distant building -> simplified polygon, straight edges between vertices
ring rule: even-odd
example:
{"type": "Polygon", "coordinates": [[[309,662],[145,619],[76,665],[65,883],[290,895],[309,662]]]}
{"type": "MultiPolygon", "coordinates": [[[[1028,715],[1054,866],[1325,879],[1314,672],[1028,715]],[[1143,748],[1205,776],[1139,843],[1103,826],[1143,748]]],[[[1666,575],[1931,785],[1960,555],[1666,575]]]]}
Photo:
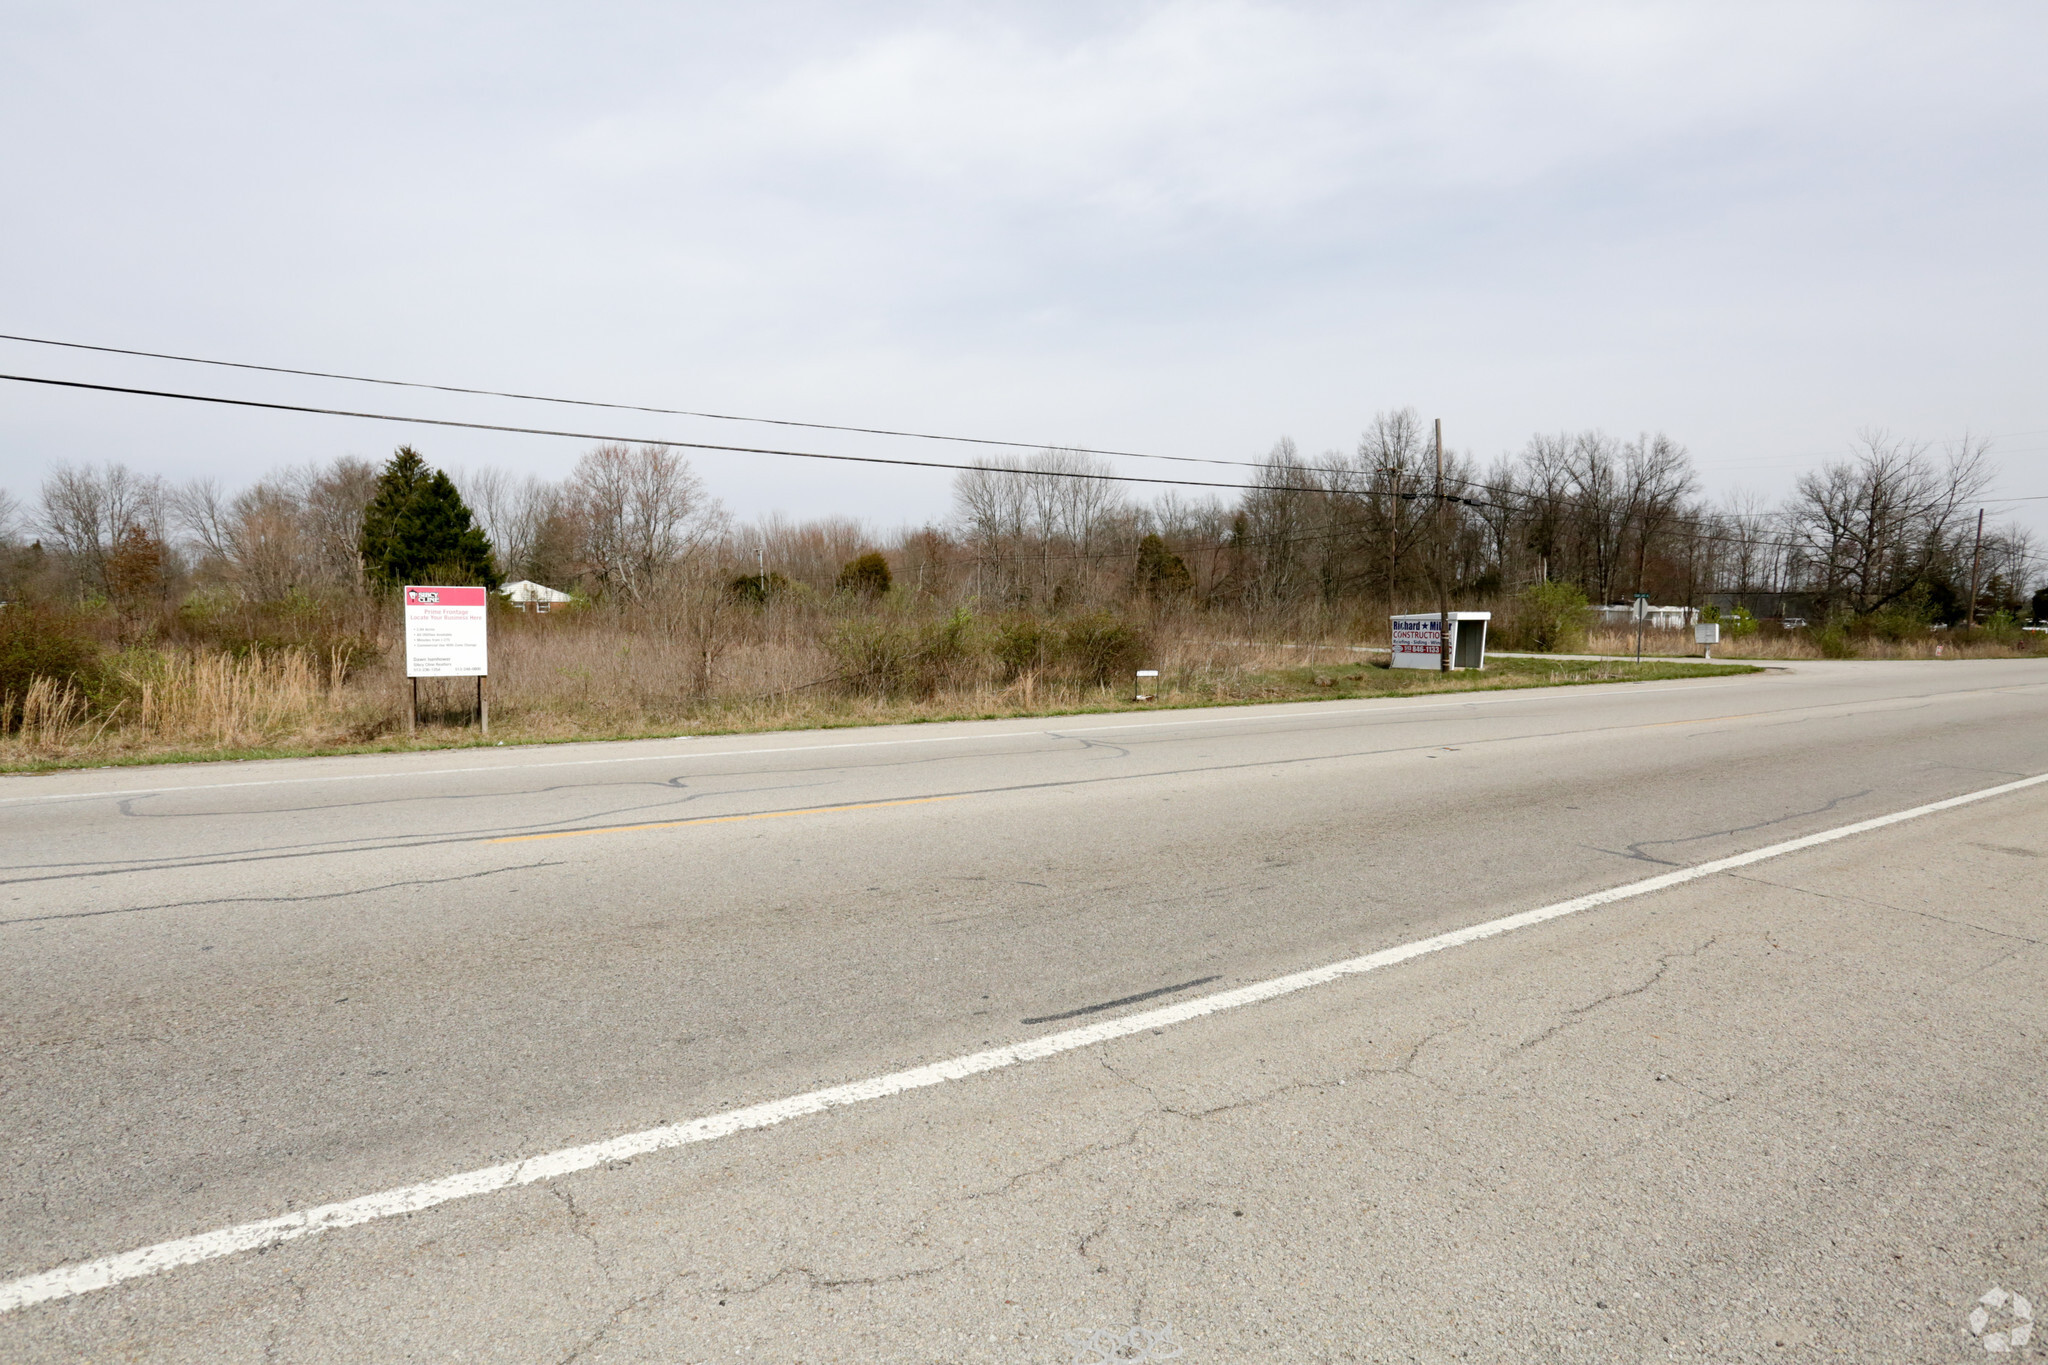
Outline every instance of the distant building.
{"type": "Polygon", "coordinates": [[[554,605],[570,603],[573,599],[570,594],[527,580],[521,580],[503,585],[499,591],[523,610],[540,614],[547,613],[554,605]]]}
{"type": "MultiPolygon", "coordinates": [[[[1645,607],[1645,623],[1649,628],[1678,629],[1697,624],[1699,620],[1699,609],[1680,606],[1652,606],[1645,607]]],[[[1598,623],[1604,626],[1623,626],[1633,624],[1636,619],[1635,608],[1630,604],[1615,604],[1591,608],[1598,623]]]]}
{"type": "Polygon", "coordinates": [[[1819,594],[1807,591],[1751,591],[1709,594],[1706,600],[1720,612],[1724,619],[1739,609],[1761,620],[1787,618],[1823,618],[1828,614],[1819,594]]]}

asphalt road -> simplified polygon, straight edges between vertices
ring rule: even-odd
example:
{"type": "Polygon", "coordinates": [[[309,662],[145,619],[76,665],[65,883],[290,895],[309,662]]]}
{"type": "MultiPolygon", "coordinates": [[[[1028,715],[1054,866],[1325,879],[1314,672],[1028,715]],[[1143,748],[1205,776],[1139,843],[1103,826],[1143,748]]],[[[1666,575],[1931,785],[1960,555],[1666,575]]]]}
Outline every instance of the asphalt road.
{"type": "MultiPolygon", "coordinates": [[[[1692,682],[644,743],[124,770],[0,780],[0,933],[5,933],[0,1280],[1004,1045],[1272,978],[2048,770],[2048,664],[1834,664],[1692,682]]],[[[1067,1333],[1169,1327],[1186,1360],[1968,1359],[1985,1354],[1966,1317],[1993,1284],[2048,1302],[2048,961],[2048,787],[2034,787],[1247,1008],[834,1112],[141,1278],[0,1315],[6,1360],[1094,1360],[1067,1333]]]]}

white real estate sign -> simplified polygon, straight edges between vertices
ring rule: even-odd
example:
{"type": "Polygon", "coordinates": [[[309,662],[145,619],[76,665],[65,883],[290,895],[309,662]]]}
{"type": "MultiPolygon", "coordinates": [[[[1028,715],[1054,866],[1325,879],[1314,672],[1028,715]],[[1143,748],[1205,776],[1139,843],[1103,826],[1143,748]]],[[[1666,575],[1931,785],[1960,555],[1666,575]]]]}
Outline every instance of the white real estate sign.
{"type": "Polygon", "coordinates": [[[484,587],[408,586],[404,590],[407,678],[487,676],[487,591],[484,587]]]}

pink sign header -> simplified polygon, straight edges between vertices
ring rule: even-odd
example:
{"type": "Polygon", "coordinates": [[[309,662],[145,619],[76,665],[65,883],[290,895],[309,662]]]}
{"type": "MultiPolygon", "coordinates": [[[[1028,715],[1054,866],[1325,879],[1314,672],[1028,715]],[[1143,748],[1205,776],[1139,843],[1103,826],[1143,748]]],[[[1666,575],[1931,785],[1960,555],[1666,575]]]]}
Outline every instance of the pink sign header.
{"type": "Polygon", "coordinates": [[[483,607],[487,605],[487,589],[475,586],[407,586],[403,592],[406,606],[446,606],[483,607]]]}

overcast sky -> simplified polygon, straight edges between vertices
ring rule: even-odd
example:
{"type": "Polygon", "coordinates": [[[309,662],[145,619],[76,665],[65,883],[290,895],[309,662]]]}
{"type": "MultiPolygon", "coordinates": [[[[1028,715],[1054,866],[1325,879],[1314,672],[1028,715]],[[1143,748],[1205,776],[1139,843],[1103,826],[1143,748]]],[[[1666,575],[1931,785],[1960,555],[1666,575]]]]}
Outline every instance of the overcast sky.
{"type": "MultiPolygon", "coordinates": [[[[1256,457],[1287,434],[1307,453],[1351,445],[1374,410],[1413,404],[1481,459],[1518,447],[1537,429],[1663,430],[1690,447],[1711,486],[1777,493],[1867,427],[1939,442],[1968,430],[1997,436],[2005,495],[2048,494],[2048,392],[2043,373],[2047,4],[1944,3],[916,4],[56,4],[9,0],[1,63],[0,331],[303,367],[659,405],[1228,458],[1256,457]]],[[[175,477],[251,478],[274,465],[414,443],[438,464],[561,471],[588,442],[230,410],[0,383],[0,486],[28,498],[52,463],[117,460],[175,477]]],[[[946,457],[914,443],[301,381],[0,343],[5,372],[636,435],[946,457]]],[[[947,475],[718,454],[695,463],[735,512],[846,513],[891,526],[946,514],[947,475]]],[[[2048,530],[2048,500],[2013,509],[2048,530]]]]}

